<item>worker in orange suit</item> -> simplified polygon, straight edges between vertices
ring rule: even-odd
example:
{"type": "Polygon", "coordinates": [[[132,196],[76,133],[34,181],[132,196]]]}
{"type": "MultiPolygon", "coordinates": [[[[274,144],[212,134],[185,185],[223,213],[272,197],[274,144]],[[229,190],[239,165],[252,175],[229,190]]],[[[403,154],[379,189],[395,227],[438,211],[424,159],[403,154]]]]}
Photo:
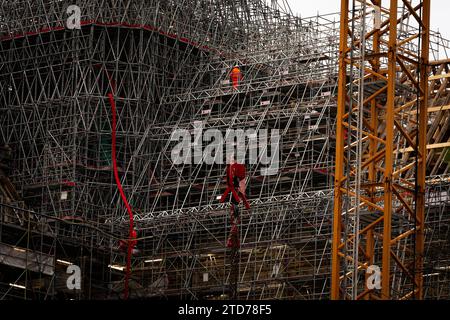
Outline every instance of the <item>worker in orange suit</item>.
{"type": "Polygon", "coordinates": [[[239,83],[242,79],[242,74],[240,69],[237,65],[232,69],[231,74],[231,78],[232,84],[234,89],[237,89],[239,85],[239,83]]]}

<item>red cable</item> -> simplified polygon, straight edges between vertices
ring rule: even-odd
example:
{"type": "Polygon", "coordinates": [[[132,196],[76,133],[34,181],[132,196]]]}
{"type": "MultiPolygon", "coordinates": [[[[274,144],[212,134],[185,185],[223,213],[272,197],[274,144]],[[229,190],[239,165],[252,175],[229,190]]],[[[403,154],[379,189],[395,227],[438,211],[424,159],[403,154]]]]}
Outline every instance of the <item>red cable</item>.
{"type": "Polygon", "coordinates": [[[112,154],[113,168],[115,180],[122,199],[125,205],[129,215],[130,224],[129,233],[129,237],[127,255],[127,260],[125,281],[124,290],[124,299],[127,300],[129,291],[129,281],[131,270],[131,261],[132,247],[131,242],[135,240],[131,238],[133,238],[134,225],[134,218],[131,207],[128,202],[122,186],[120,180],[118,173],[116,157],[116,106],[114,98],[112,93],[108,93],[109,100],[111,105],[112,115],[112,154]]]}

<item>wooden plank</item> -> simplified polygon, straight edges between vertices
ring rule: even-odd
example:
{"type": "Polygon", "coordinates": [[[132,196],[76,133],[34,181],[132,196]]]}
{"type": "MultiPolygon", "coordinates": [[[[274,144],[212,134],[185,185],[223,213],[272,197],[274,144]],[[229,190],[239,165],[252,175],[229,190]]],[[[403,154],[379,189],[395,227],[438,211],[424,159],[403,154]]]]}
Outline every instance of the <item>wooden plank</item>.
{"type": "Polygon", "coordinates": [[[430,81],[446,78],[450,78],[450,74],[439,74],[441,75],[437,75],[429,77],[429,81],[430,81]]]}
{"type": "MultiPolygon", "coordinates": [[[[450,142],[446,142],[448,143],[443,143],[427,145],[427,150],[441,149],[448,148],[450,147],[450,142]]],[[[410,148],[402,149],[399,150],[400,153],[406,153],[415,151],[411,147],[410,148]]]]}
{"type": "Polygon", "coordinates": [[[450,110],[450,105],[446,105],[448,106],[432,107],[428,108],[428,112],[431,113],[435,112],[439,112],[443,111],[450,110]]]}
{"type": "MultiPolygon", "coordinates": [[[[428,113],[432,113],[444,111],[450,110],[450,105],[448,105],[444,106],[430,107],[428,109],[428,113]]],[[[417,114],[417,113],[416,109],[415,111],[410,111],[409,114],[413,115],[417,114]]]]}

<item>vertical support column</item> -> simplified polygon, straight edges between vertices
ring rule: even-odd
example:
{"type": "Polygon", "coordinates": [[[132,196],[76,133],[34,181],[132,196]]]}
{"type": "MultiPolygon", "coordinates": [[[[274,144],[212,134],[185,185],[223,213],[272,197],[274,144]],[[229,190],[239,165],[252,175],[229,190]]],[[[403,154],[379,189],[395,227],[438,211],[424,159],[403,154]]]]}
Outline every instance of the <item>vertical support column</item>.
{"type": "Polygon", "coordinates": [[[382,299],[389,299],[390,295],[391,257],[390,258],[391,243],[392,204],[393,186],[394,144],[394,126],[396,85],[397,31],[397,14],[398,0],[390,0],[390,7],[389,25],[388,64],[388,88],[386,112],[385,116],[386,128],[386,148],[384,172],[383,182],[384,192],[384,209],[383,232],[382,267],[382,299]]]}
{"type": "Polygon", "coordinates": [[[430,14],[431,7],[430,0],[423,0],[423,7],[422,20],[423,24],[422,33],[421,61],[419,61],[420,73],[420,87],[422,94],[422,98],[419,102],[419,142],[418,146],[419,152],[419,158],[417,178],[416,218],[416,259],[414,268],[416,272],[415,275],[415,281],[417,288],[414,293],[414,298],[419,300],[423,299],[423,282],[424,242],[425,214],[425,196],[426,180],[427,146],[428,113],[429,87],[428,77],[430,36],[430,14]]]}
{"type": "Polygon", "coordinates": [[[338,98],[337,122],[336,129],[336,159],[334,195],[333,231],[332,250],[332,274],[331,297],[334,301],[340,298],[340,266],[339,247],[341,244],[342,215],[341,211],[342,203],[342,197],[341,186],[344,175],[343,169],[344,163],[344,134],[343,119],[345,112],[346,100],[347,66],[346,57],[348,50],[347,36],[349,31],[349,21],[348,17],[349,5],[349,0],[341,0],[340,40],[338,98]]]}

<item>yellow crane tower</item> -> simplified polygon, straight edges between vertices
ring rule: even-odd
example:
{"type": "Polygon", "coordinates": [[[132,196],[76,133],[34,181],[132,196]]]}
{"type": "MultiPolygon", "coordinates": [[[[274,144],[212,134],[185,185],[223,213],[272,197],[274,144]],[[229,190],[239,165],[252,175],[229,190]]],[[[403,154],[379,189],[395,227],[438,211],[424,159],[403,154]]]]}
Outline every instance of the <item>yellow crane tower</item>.
{"type": "Polygon", "coordinates": [[[423,299],[423,267],[424,245],[426,155],[427,120],[430,25],[430,0],[341,0],[339,79],[336,137],[335,184],[332,254],[332,299],[423,299]]]}

